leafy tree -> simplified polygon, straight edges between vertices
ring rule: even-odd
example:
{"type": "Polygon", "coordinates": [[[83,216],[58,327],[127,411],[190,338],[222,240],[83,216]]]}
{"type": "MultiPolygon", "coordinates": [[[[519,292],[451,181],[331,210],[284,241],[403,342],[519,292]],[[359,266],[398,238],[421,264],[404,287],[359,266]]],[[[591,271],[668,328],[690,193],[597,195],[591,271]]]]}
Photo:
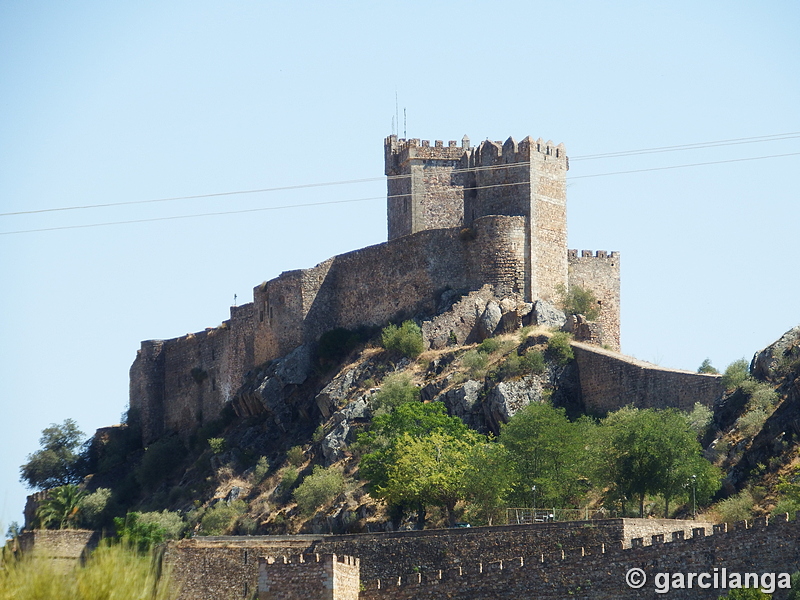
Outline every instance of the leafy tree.
{"type": "Polygon", "coordinates": [[[506,499],[516,483],[516,475],[513,469],[508,468],[512,461],[508,451],[503,445],[493,441],[487,441],[473,446],[470,450],[467,457],[467,468],[463,477],[463,483],[465,499],[476,509],[477,516],[483,522],[491,526],[506,505],[506,499]]]}
{"type": "Polygon", "coordinates": [[[95,492],[85,495],[81,500],[79,506],[81,526],[88,529],[102,529],[107,519],[107,508],[112,495],[111,489],[107,488],[98,488],[95,492]]]}
{"type": "Polygon", "coordinates": [[[749,366],[747,361],[743,358],[729,364],[723,375],[722,382],[726,390],[732,390],[740,386],[743,382],[749,378],[749,366]]]}
{"type": "Polygon", "coordinates": [[[426,403],[410,402],[398,406],[393,412],[375,417],[370,430],[359,435],[357,445],[365,453],[360,463],[360,475],[369,482],[368,488],[374,496],[384,499],[393,508],[413,506],[417,508],[419,525],[424,526],[425,505],[433,503],[447,507],[449,490],[443,481],[444,475],[435,473],[430,459],[422,456],[426,451],[437,456],[442,469],[449,468],[451,460],[450,450],[460,442],[475,443],[478,434],[467,428],[459,418],[447,416],[444,404],[440,402],[426,403]],[[399,481],[407,481],[410,475],[426,482],[417,482],[414,493],[401,493],[399,481]],[[417,468],[426,468],[424,477],[420,472],[411,473],[412,459],[402,460],[406,452],[415,452],[413,459],[418,461],[417,468]],[[435,432],[439,437],[430,438],[435,432]],[[417,440],[426,440],[420,444],[417,440]]]}
{"type": "Polygon", "coordinates": [[[40,504],[36,512],[36,518],[40,526],[46,528],[58,529],[73,528],[77,526],[81,501],[86,496],[86,492],[80,491],[77,486],[70,484],[51,489],[46,497],[40,504]]]}
{"type": "Polygon", "coordinates": [[[136,473],[136,479],[143,487],[154,488],[175,470],[187,454],[187,450],[183,443],[178,437],[173,435],[155,441],[146,449],[136,473]]]}
{"type": "Polygon", "coordinates": [[[569,334],[562,332],[556,332],[549,338],[547,346],[547,354],[561,366],[566,365],[570,360],[574,359],[574,353],[570,344],[570,338],[569,334]]]}
{"type": "Polygon", "coordinates": [[[421,329],[417,324],[410,320],[402,323],[399,327],[391,324],[382,330],[381,336],[382,344],[385,349],[411,358],[415,358],[424,351],[424,344],[421,329]]]}
{"type": "Polygon", "coordinates": [[[417,437],[405,432],[396,439],[394,445],[396,460],[388,466],[386,484],[376,488],[376,495],[392,504],[438,505],[446,508],[449,526],[455,525],[455,507],[457,502],[464,498],[464,479],[469,466],[467,458],[472,445],[477,441],[478,434],[470,431],[459,437],[454,436],[441,431],[434,431],[429,434],[417,437]]]}
{"type": "Polygon", "coordinates": [[[234,526],[238,518],[245,513],[247,506],[243,500],[236,500],[230,503],[224,502],[219,502],[213,506],[210,510],[206,511],[201,520],[202,532],[203,535],[222,535],[228,533],[234,526]]]}
{"type": "Polygon", "coordinates": [[[564,409],[557,409],[548,404],[535,403],[529,405],[515,415],[502,429],[499,440],[509,453],[510,463],[516,474],[517,480],[512,497],[518,502],[532,504],[534,500],[532,486],[536,486],[536,501],[542,505],[558,507],[573,506],[581,500],[588,489],[587,450],[587,439],[593,426],[588,419],[573,423],[567,419],[564,409]]]}
{"type": "Polygon", "coordinates": [[[309,517],[319,508],[335,499],[344,489],[345,480],[342,472],[332,467],[325,469],[318,465],[313,468],[312,474],[307,476],[295,490],[293,496],[302,514],[309,517]]]}
{"type": "Polygon", "coordinates": [[[39,441],[41,449],[27,456],[27,462],[20,467],[21,480],[29,487],[40,490],[79,483],[83,476],[83,458],[81,453],[77,452],[84,434],[78,427],[75,421],[67,418],[61,425],[53,424],[43,430],[39,441]]]}
{"type": "Polygon", "coordinates": [[[620,498],[639,499],[640,516],[644,516],[644,499],[647,494],[659,494],[665,499],[665,517],[669,512],[670,502],[675,499],[687,498],[694,486],[697,502],[706,503],[719,487],[720,473],[701,454],[701,447],[686,415],[674,409],[662,410],[625,408],[611,414],[603,421],[598,454],[601,458],[601,477],[620,498]]]}

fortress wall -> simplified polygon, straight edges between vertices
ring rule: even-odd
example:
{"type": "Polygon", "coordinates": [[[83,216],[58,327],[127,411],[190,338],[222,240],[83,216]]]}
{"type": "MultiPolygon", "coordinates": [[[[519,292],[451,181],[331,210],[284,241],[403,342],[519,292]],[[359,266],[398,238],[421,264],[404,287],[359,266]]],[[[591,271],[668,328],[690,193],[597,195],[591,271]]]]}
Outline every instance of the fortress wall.
{"type": "Polygon", "coordinates": [[[259,558],[258,600],[358,600],[360,590],[359,559],[348,556],[338,556],[334,554],[302,554],[294,556],[270,557],[259,558]]]}
{"type": "MultiPolygon", "coordinates": [[[[427,577],[414,573],[388,580],[362,582],[361,600],[421,600],[447,598],[458,600],[516,600],[534,597],[541,600],[562,600],[566,598],[593,600],[632,600],[667,597],[682,600],[715,600],[727,591],[722,583],[732,573],[794,573],[800,566],[800,528],[797,520],[788,522],[785,515],[768,526],[764,517],[750,523],[740,522],[728,532],[723,524],[712,529],[696,528],[690,538],[680,530],[676,536],[659,534],[649,539],[636,538],[633,548],[623,549],[614,546],[588,547],[564,553],[564,557],[527,554],[515,560],[499,562],[489,558],[427,577]],[[709,589],[699,588],[695,579],[691,588],[670,589],[668,593],[656,593],[655,578],[658,573],[710,573],[709,589]],[[625,584],[625,574],[632,568],[643,569],[648,579],[642,589],[634,589],[625,584]],[[719,586],[714,587],[713,575],[716,568],[719,586]]],[[[773,598],[787,598],[786,590],[777,590],[773,598]]]]}
{"type": "Polygon", "coordinates": [[[616,252],[596,251],[598,252],[568,250],[569,286],[579,286],[593,291],[600,305],[600,315],[597,321],[602,325],[603,333],[603,342],[614,350],[619,351],[621,347],[620,342],[620,255],[616,252]]]}
{"type": "Polygon", "coordinates": [[[720,375],[709,375],[664,368],[591,345],[573,342],[572,346],[574,350],[583,400],[587,413],[602,415],[629,404],[639,408],[675,408],[691,412],[696,401],[710,408],[723,391],[720,375]]]}
{"type": "Polygon", "coordinates": [[[286,354],[303,342],[303,319],[306,312],[303,305],[303,273],[301,270],[283,272],[280,276],[254,288],[254,311],[259,317],[255,320],[254,349],[255,364],[260,364],[266,361],[286,354]]]}
{"type": "Polygon", "coordinates": [[[19,548],[23,553],[32,554],[36,557],[46,559],[54,563],[58,568],[66,570],[70,568],[89,551],[96,547],[100,539],[100,532],[87,530],[70,529],[58,530],[48,530],[36,529],[22,532],[19,536],[19,548]]]}
{"type": "MultiPolygon", "coordinates": [[[[561,550],[578,553],[581,547],[598,547],[603,544],[609,547],[631,546],[631,539],[627,535],[638,533],[636,519],[611,519],[594,521],[545,523],[522,525],[344,535],[294,536],[254,536],[207,538],[200,537],[168,543],[167,558],[181,588],[181,599],[210,600],[220,597],[223,590],[243,590],[246,583],[252,590],[257,580],[256,556],[287,556],[300,553],[348,555],[360,558],[361,581],[365,582],[379,579],[386,580],[414,571],[427,575],[459,565],[474,565],[482,561],[511,559],[520,555],[560,555],[561,550]]],[[[712,525],[698,522],[666,520],[654,520],[654,525],[646,525],[661,534],[677,529],[690,533],[692,525],[712,525]]]]}
{"type": "Polygon", "coordinates": [[[164,354],[163,350],[164,342],[160,340],[143,341],[130,370],[129,397],[131,411],[137,413],[141,423],[144,443],[148,443],[164,433],[164,354]]]}

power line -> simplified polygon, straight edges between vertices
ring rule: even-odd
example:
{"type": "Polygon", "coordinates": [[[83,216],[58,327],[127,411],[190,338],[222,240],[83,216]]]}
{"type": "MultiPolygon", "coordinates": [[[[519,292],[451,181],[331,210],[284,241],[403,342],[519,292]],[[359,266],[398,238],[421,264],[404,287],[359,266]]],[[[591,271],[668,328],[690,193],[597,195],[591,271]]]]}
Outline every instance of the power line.
{"type": "Polygon", "coordinates": [[[697,163],[640,169],[633,170],[602,173],[569,177],[573,180],[576,179],[600,177],[606,176],[637,173],[643,172],[675,169],[682,168],[711,165],[766,159],[800,155],[800,152],[791,153],[754,157],[697,163]]]}
{"type": "Polygon", "coordinates": [[[800,132],[792,132],[787,133],[745,138],[736,138],[732,139],[681,145],[660,147],[636,150],[615,152],[600,154],[570,157],[571,161],[589,160],[605,158],[610,158],[648,154],[679,151],[715,147],[784,140],[789,139],[794,139],[800,137],[800,132]]]}
{"type": "MultiPolygon", "coordinates": [[[[317,202],[248,209],[202,213],[121,221],[86,224],[1,232],[0,235],[6,235],[99,227],[117,225],[142,223],[236,214],[241,214],[295,208],[349,203],[406,197],[411,194],[394,194],[396,195],[369,197],[365,198],[317,202]]],[[[570,179],[578,179],[664,170],[757,160],[759,160],[800,155],[800,152],[792,153],[697,163],[623,171],[576,176],[570,177],[570,179]]],[[[521,182],[507,183],[479,186],[471,189],[505,188],[520,185],[527,185],[529,182],[521,182]]]]}
{"type": "MultiPolygon", "coordinates": [[[[98,204],[73,206],[0,213],[0,217],[47,213],[142,204],[171,202],[181,200],[202,199],[228,196],[285,191],[300,189],[383,181],[383,177],[367,178],[276,187],[203,194],[98,204]]],[[[570,161],[574,161],[622,157],[646,154],[687,150],[752,143],[800,138],[800,132],[789,132],[780,134],[723,140],[618,152],[570,157],[570,161]]],[[[473,167],[454,169],[456,173],[484,171],[518,167],[527,163],[509,163],[509,164],[480,167],[473,167]]],[[[411,174],[385,177],[387,181],[411,178],[411,174]]],[[[578,176],[573,178],[593,177],[602,175],[592,175],[590,176],[578,176]]]]}

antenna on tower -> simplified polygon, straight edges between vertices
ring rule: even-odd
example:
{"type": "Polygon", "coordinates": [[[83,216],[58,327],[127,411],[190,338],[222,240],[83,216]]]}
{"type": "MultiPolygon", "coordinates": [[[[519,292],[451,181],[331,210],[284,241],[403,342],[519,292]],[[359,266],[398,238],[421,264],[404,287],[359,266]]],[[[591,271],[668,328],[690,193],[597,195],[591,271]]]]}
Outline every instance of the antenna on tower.
{"type": "Polygon", "coordinates": [[[396,121],[395,121],[397,128],[397,134],[399,138],[399,106],[397,89],[395,94],[396,98],[396,121]]]}
{"type": "Polygon", "coordinates": [[[394,135],[396,135],[395,122],[395,117],[393,114],[392,119],[391,134],[394,135]]]}
{"type": "Polygon", "coordinates": [[[407,124],[406,113],[406,109],[404,106],[404,138],[407,139],[407,124]]]}

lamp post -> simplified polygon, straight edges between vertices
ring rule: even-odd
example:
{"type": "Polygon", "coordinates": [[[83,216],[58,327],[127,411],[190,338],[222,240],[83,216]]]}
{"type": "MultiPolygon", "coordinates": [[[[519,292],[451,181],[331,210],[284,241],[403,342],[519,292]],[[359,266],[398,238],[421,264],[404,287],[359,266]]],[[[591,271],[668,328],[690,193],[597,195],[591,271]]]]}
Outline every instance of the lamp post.
{"type": "Polygon", "coordinates": [[[697,477],[694,473],[692,476],[692,491],[693,513],[693,520],[696,520],[696,481],[697,477]]]}
{"type": "Polygon", "coordinates": [[[536,485],[532,485],[533,503],[533,521],[535,524],[536,520],[536,485]]]}

